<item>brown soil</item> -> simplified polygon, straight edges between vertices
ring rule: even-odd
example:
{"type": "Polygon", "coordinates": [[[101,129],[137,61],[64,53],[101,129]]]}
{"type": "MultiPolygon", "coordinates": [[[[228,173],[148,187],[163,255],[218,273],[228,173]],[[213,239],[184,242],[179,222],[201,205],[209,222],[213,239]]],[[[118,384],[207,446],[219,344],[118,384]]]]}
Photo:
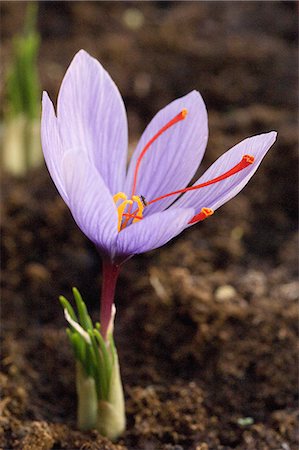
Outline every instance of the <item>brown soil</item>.
{"type": "MultiPolygon", "coordinates": [[[[63,449],[134,450],[279,450],[296,449],[297,367],[297,283],[296,192],[296,2],[41,2],[39,21],[43,38],[40,65],[43,87],[55,95],[62,75],[73,53],[82,46],[101,59],[119,85],[127,104],[132,135],[136,136],[155,111],[172,99],[196,88],[202,92],[209,109],[211,138],[204,167],[227,148],[248,135],[273,129],[279,132],[278,141],[249,187],[235,199],[203,223],[190,229],[164,248],[134,258],[123,267],[117,290],[116,342],[118,347],[125,390],[128,426],[125,435],[114,445],[96,432],[82,433],[76,429],[76,406],[73,357],[65,333],[65,322],[57,298],[60,293],[69,296],[72,284],[80,289],[96,321],[99,312],[100,260],[94,248],[76,227],[63,201],[59,198],[45,169],[37,170],[21,180],[3,174],[2,255],[2,357],[0,415],[0,447],[4,449],[37,450],[63,449]],[[134,30],[125,25],[124,12],[131,7],[141,10],[145,20],[141,28],[134,30]]],[[[2,34],[4,62],[9,60],[11,34],[22,22],[22,3],[2,2],[2,34]]]]}

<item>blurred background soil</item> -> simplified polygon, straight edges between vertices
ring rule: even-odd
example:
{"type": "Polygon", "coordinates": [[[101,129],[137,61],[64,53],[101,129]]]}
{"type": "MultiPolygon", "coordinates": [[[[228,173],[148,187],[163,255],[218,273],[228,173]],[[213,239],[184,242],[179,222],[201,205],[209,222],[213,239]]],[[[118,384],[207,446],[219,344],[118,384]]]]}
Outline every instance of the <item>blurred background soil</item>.
{"type": "MultiPolygon", "coordinates": [[[[100,60],[118,85],[127,107],[132,147],[148,121],[164,105],[196,88],[203,94],[209,112],[210,138],[201,172],[219,155],[245,137],[274,129],[278,131],[278,140],[248,187],[236,198],[203,223],[193,227],[163,248],[134,258],[123,267],[117,291],[116,342],[118,346],[126,397],[128,426],[125,434],[116,445],[100,437],[97,432],[83,433],[76,430],[76,406],[73,358],[65,333],[65,322],[57,297],[62,293],[70,297],[71,285],[77,285],[88,304],[93,318],[97,320],[99,309],[98,300],[101,280],[100,259],[93,247],[77,228],[44,167],[20,179],[2,174],[2,346],[0,447],[6,449],[39,450],[44,449],[157,450],[276,449],[288,450],[297,448],[297,319],[297,121],[297,4],[292,2],[51,2],[40,2],[38,26],[42,37],[39,65],[42,88],[55,100],[62,77],[73,55],[82,47],[100,60]]],[[[26,2],[2,2],[1,7],[2,75],[10,60],[12,35],[22,27],[26,2]]]]}

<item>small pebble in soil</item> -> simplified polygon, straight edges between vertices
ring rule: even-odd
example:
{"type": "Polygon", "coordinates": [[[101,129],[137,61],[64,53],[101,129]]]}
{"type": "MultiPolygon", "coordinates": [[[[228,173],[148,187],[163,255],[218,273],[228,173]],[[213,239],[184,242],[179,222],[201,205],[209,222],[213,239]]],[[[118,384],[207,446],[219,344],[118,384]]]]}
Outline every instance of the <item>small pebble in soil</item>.
{"type": "Polygon", "coordinates": [[[219,287],[218,287],[215,292],[215,299],[220,302],[227,301],[233,299],[236,295],[237,293],[234,287],[230,285],[224,285],[219,287]]]}

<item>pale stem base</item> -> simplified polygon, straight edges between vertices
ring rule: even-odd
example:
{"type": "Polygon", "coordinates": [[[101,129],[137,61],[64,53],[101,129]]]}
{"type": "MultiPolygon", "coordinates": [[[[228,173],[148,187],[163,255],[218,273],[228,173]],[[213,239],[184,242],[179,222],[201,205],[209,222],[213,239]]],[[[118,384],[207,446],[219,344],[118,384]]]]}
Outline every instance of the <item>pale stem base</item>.
{"type": "Polygon", "coordinates": [[[76,386],[78,402],[77,403],[77,422],[79,430],[88,430],[96,428],[97,418],[97,413],[98,405],[97,396],[95,384],[95,380],[91,377],[87,377],[83,368],[80,362],[76,361],[76,386]]]}
{"type": "Polygon", "coordinates": [[[97,398],[97,394],[96,390],[95,381],[92,377],[87,376],[80,362],[76,361],[76,384],[78,400],[77,417],[78,428],[84,431],[86,430],[97,429],[99,433],[113,441],[117,439],[124,431],[126,426],[125,409],[124,397],[117,352],[115,351],[109,389],[107,400],[97,398]]]}
{"type": "Polygon", "coordinates": [[[120,374],[120,372],[117,354],[116,353],[114,365],[111,377],[111,381],[108,401],[100,400],[98,404],[97,426],[96,427],[99,432],[113,441],[119,437],[124,431],[126,426],[125,409],[123,389],[120,374]]]}

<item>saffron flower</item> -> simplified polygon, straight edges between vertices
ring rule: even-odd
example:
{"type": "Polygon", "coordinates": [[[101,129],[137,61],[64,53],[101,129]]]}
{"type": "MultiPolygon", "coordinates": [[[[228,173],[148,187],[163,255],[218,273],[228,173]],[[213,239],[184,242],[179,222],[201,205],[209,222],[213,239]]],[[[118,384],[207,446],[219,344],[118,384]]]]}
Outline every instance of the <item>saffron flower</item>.
{"type": "Polygon", "coordinates": [[[109,75],[98,61],[81,49],[75,56],[68,69],[62,82],[57,101],[57,115],[47,93],[43,93],[42,128],[42,145],[47,167],[60,194],[69,208],[77,224],[89,239],[95,244],[103,259],[103,283],[100,318],[100,329],[103,339],[107,341],[113,306],[115,285],[121,264],[132,256],[160,247],[187,228],[209,217],[214,211],[236,195],[247,183],[256,171],[263,158],[276,139],[276,131],[247,138],[223,154],[193,185],[189,185],[204,155],[208,137],[208,123],[206,107],[200,94],[196,90],[174,101],[157,113],[145,130],[134,152],[127,169],[128,147],[128,128],[125,108],[120,93],[109,75]]]}

